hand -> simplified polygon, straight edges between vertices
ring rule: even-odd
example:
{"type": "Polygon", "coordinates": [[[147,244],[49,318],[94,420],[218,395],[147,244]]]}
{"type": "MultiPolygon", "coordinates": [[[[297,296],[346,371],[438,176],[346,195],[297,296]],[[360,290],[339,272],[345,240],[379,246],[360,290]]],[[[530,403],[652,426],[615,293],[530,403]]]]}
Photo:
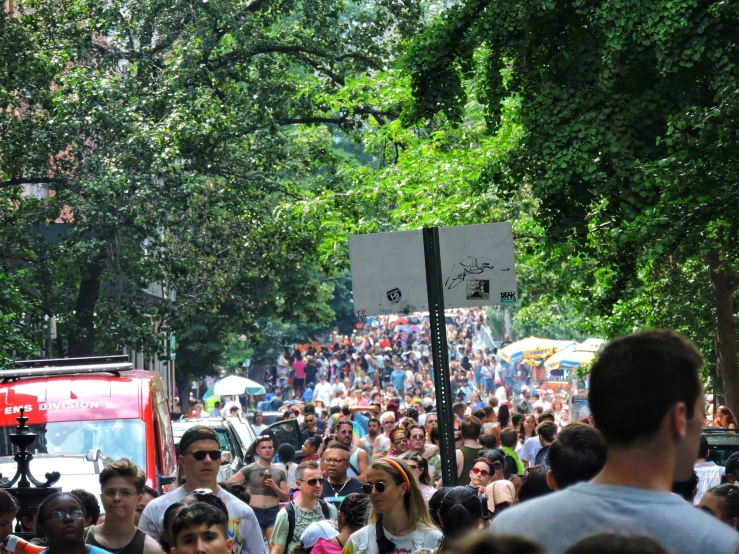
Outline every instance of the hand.
{"type": "Polygon", "coordinates": [[[269,479],[265,479],[263,482],[263,486],[273,489],[273,490],[278,488],[275,484],[273,480],[271,478],[269,479]]]}

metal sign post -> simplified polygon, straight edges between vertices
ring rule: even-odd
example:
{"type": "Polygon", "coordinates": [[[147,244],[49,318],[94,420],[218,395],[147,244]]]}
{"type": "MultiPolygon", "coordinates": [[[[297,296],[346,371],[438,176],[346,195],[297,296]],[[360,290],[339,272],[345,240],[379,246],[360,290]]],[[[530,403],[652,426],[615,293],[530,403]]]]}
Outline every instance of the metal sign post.
{"type": "Polygon", "coordinates": [[[431,342],[441,447],[442,477],[445,486],[453,486],[457,479],[451,383],[448,358],[445,309],[477,307],[516,303],[517,293],[512,227],[509,222],[494,223],[350,236],[349,245],[355,315],[361,320],[377,315],[408,314],[429,310],[431,342]]]}
{"type": "Polygon", "coordinates": [[[423,240],[426,271],[427,290],[433,365],[440,438],[440,457],[445,462],[441,464],[443,486],[456,486],[457,472],[452,404],[451,382],[449,369],[442,273],[440,260],[439,237],[438,228],[423,228],[423,240]]]}

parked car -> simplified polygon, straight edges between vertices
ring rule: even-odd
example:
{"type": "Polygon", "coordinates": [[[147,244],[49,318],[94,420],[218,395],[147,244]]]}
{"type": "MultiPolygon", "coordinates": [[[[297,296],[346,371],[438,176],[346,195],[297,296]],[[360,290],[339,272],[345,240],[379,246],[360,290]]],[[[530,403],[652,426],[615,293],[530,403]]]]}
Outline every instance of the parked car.
{"type": "MultiPolygon", "coordinates": [[[[269,425],[278,421],[282,419],[284,412],[278,411],[263,411],[263,424],[269,425]]],[[[245,416],[249,423],[253,425],[253,420],[254,412],[248,412],[245,416]]]]}
{"type": "Polygon", "coordinates": [[[5,478],[15,475],[16,464],[13,459],[16,449],[9,440],[9,434],[15,432],[21,408],[27,418],[27,427],[37,436],[28,448],[34,457],[30,467],[36,478],[42,480],[47,471],[60,471],[61,477],[56,485],[66,491],[81,487],[92,492],[99,490],[98,475],[106,461],[129,457],[145,471],[147,486],[164,492],[173,489],[176,478],[176,462],[169,411],[161,378],[157,372],[134,370],[127,356],[115,356],[18,361],[13,368],[0,372],[0,471],[5,478]]]}
{"type": "Polygon", "coordinates": [[[726,429],[707,426],[703,428],[703,434],[707,439],[710,451],[709,460],[714,462],[719,465],[724,466],[729,457],[734,453],[739,451],[739,434],[730,431],[726,429]]]}

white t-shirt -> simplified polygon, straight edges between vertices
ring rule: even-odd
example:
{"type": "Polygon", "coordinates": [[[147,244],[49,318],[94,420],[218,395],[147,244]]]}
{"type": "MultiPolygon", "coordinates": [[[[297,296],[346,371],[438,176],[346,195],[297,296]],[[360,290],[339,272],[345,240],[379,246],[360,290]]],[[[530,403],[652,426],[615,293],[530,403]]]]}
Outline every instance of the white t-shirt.
{"type": "Polygon", "coordinates": [[[520,458],[525,461],[529,462],[529,465],[533,465],[535,461],[537,453],[542,449],[542,445],[538,436],[526,439],[520,453],[520,458]]]}
{"type": "MultiPolygon", "coordinates": [[[[442,537],[442,533],[438,529],[421,530],[417,529],[415,532],[404,536],[396,536],[391,534],[383,527],[386,538],[396,544],[392,554],[411,554],[422,548],[432,550],[437,548],[442,537]]],[[[376,537],[375,529],[375,525],[368,525],[351,535],[344,547],[344,554],[379,554],[376,537]]]]}
{"type": "Polygon", "coordinates": [[[314,398],[320,400],[324,403],[324,406],[328,406],[330,403],[332,395],[332,386],[327,382],[320,382],[315,386],[314,393],[314,398]]]}
{"type": "Polygon", "coordinates": [[[260,425],[252,425],[252,427],[256,435],[256,436],[260,436],[265,429],[267,428],[267,424],[262,424],[260,425]]]}
{"type": "MultiPolygon", "coordinates": [[[[228,529],[228,537],[234,539],[233,554],[260,554],[265,552],[265,548],[260,527],[252,508],[220,487],[217,495],[225,504],[229,514],[228,529]]],[[[158,542],[162,531],[164,513],[169,506],[182,500],[188,494],[183,485],[173,491],[151,501],[144,509],[138,527],[148,535],[158,542]]]]}

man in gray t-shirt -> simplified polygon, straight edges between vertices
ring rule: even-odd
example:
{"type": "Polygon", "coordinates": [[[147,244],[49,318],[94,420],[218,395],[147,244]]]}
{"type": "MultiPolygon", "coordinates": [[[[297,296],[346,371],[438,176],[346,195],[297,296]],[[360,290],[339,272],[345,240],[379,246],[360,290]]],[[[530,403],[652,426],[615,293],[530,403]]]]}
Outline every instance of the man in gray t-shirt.
{"type": "Polygon", "coordinates": [[[739,554],[739,533],[670,492],[673,481],[686,481],[692,473],[697,454],[704,416],[702,390],[699,374],[703,361],[696,347],[686,339],[670,331],[646,331],[615,340],[605,347],[592,367],[589,399],[592,415],[606,442],[608,454],[604,469],[589,482],[578,483],[562,491],[522,503],[501,513],[492,522],[493,535],[516,534],[538,541],[549,554],[560,554],[583,537],[600,532],[611,532],[647,535],[660,542],[674,554],[739,554]]]}
{"type": "Polygon", "coordinates": [[[187,429],[180,440],[180,453],[179,461],[187,479],[186,484],[173,491],[151,501],[144,509],[138,527],[148,535],[159,542],[162,533],[164,513],[169,506],[180,501],[196,489],[209,489],[223,501],[228,511],[228,539],[234,539],[233,554],[263,554],[265,550],[260,528],[253,510],[243,502],[218,486],[217,477],[221,462],[220,446],[215,431],[208,427],[196,425],[187,429]]]}

